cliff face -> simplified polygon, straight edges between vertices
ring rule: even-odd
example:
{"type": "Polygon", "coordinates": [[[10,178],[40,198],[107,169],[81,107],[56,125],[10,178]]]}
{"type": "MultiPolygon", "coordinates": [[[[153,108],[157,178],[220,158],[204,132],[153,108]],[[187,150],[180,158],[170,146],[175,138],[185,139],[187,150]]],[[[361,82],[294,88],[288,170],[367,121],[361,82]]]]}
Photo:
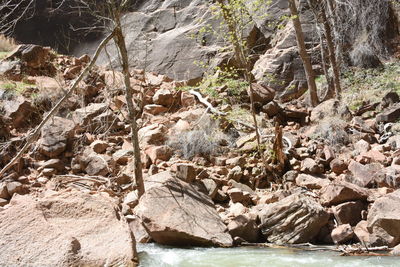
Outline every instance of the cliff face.
{"type": "MultiPolygon", "coordinates": [[[[166,75],[177,80],[199,81],[205,70],[201,65],[216,66],[225,63],[235,65],[232,55],[220,52],[225,43],[215,32],[203,32],[203,28],[218,28],[219,23],[210,12],[212,1],[192,0],[150,0],[148,1],[134,1],[131,7],[134,12],[126,13],[123,18],[124,29],[132,67],[140,68],[166,75]]],[[[257,81],[264,83],[280,92],[284,100],[298,95],[306,89],[305,77],[301,61],[298,55],[293,27],[291,21],[285,20],[277,26],[282,17],[289,14],[286,0],[273,0],[271,5],[255,12],[250,10],[253,21],[246,30],[248,44],[253,54],[253,73],[257,81]],[[277,79],[284,82],[274,83],[277,79]]],[[[378,2],[357,0],[351,2],[353,7],[337,4],[335,22],[338,27],[337,36],[342,48],[339,52],[345,65],[369,66],[368,61],[377,57],[385,60],[397,52],[399,31],[399,5],[387,0],[378,2]]],[[[56,47],[61,52],[68,52],[78,55],[92,51],[100,39],[99,31],[95,30],[97,21],[91,14],[78,12],[71,8],[75,0],[71,0],[58,7],[55,1],[36,1],[40,6],[31,17],[18,23],[15,30],[16,38],[25,43],[31,42],[56,47]],[[92,28],[88,31],[75,31],[88,26],[92,28]]],[[[312,55],[314,67],[318,71],[321,60],[318,46],[319,40],[312,12],[308,9],[307,1],[301,0],[299,8],[308,48],[312,55]]],[[[109,45],[108,50],[113,65],[118,65],[118,55],[114,45],[109,45]]],[[[110,64],[108,55],[104,54],[100,61],[105,64],[110,64]]],[[[249,7],[256,0],[248,0],[249,7]]]]}

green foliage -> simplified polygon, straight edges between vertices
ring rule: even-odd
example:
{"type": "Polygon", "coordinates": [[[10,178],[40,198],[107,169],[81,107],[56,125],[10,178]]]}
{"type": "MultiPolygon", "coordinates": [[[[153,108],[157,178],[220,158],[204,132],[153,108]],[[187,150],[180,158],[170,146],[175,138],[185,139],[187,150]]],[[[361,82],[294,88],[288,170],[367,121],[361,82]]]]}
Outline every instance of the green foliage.
{"type": "Polygon", "coordinates": [[[10,82],[7,82],[0,84],[0,89],[2,89],[6,91],[10,91],[12,93],[19,94],[23,94],[24,92],[27,88],[32,86],[32,85],[22,82],[14,82],[8,81],[10,82]]]}
{"type": "Polygon", "coordinates": [[[195,87],[189,86],[178,88],[183,91],[187,91],[191,89],[199,89],[201,93],[206,95],[216,100],[220,100],[227,104],[233,104],[241,95],[245,91],[248,86],[248,84],[245,80],[241,79],[238,70],[232,67],[224,68],[217,67],[212,70],[205,73],[203,78],[195,87]],[[225,94],[221,95],[222,90],[225,94]],[[225,98],[227,93],[228,98],[225,98]]]}
{"type": "Polygon", "coordinates": [[[251,117],[248,111],[242,108],[236,108],[229,111],[228,110],[227,115],[226,119],[230,122],[238,120],[247,121],[245,122],[250,121],[251,123],[251,117]]]}
{"type": "Polygon", "coordinates": [[[257,0],[253,1],[243,0],[225,0],[221,1],[217,1],[210,9],[215,18],[219,20],[220,24],[218,28],[213,31],[220,36],[228,45],[225,49],[229,49],[233,50],[235,46],[240,48],[247,60],[249,55],[247,39],[248,31],[252,25],[254,20],[251,14],[260,13],[259,17],[265,17],[269,15],[265,12],[260,12],[262,8],[268,7],[273,2],[270,0],[257,0]]]}
{"type": "Polygon", "coordinates": [[[8,56],[9,52],[0,51],[0,60],[6,58],[8,56]]]}
{"type": "Polygon", "coordinates": [[[392,63],[385,64],[383,68],[371,69],[352,69],[344,73],[343,82],[343,88],[345,88],[343,95],[343,99],[351,110],[356,110],[361,106],[363,102],[379,102],[384,95],[390,91],[394,91],[400,94],[400,62],[394,62],[392,63]]]}
{"type": "Polygon", "coordinates": [[[277,78],[277,75],[269,73],[265,73],[263,76],[263,81],[271,85],[278,86],[283,86],[285,85],[285,81],[281,79],[280,80],[278,76],[277,78]]]}

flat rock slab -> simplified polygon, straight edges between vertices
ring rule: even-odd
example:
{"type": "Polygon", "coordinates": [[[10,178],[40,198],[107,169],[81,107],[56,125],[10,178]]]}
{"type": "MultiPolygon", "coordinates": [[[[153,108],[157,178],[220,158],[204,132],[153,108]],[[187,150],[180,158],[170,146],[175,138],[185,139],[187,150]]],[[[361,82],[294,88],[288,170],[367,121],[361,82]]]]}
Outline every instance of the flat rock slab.
{"type": "Polygon", "coordinates": [[[141,198],[134,211],[142,220],[145,228],[154,241],[160,244],[179,246],[232,246],[232,237],[227,233],[227,229],[216,211],[213,203],[210,197],[198,191],[191,185],[176,178],[169,172],[162,172],[148,178],[146,182],[146,192],[141,198]]]}
{"type": "Polygon", "coordinates": [[[29,195],[21,196],[17,195],[13,197],[9,207],[0,212],[0,261],[2,266],[136,266],[135,260],[137,256],[134,239],[132,236],[128,225],[120,215],[117,207],[111,198],[105,195],[93,195],[76,191],[69,192],[64,191],[59,193],[52,193],[40,199],[36,199],[29,195]]]}

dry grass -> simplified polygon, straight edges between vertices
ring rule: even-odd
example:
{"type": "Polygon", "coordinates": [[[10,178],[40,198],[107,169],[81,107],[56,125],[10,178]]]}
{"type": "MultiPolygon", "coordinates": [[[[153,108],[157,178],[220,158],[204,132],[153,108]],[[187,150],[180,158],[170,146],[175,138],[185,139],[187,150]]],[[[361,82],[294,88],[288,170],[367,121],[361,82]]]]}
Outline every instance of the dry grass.
{"type": "Polygon", "coordinates": [[[231,137],[224,133],[219,129],[218,122],[206,116],[202,119],[194,129],[190,131],[182,132],[172,135],[168,141],[168,145],[175,151],[175,154],[186,159],[191,159],[195,156],[202,156],[208,159],[210,156],[217,155],[221,153],[221,144],[229,145],[233,143],[233,141],[231,137]]]}
{"type": "Polygon", "coordinates": [[[9,38],[1,34],[0,35],[0,60],[8,56],[9,53],[14,50],[17,46],[15,42],[12,38],[9,38]]]}
{"type": "Polygon", "coordinates": [[[15,49],[17,45],[16,44],[15,40],[13,39],[0,34],[0,52],[10,52],[15,49]]]}

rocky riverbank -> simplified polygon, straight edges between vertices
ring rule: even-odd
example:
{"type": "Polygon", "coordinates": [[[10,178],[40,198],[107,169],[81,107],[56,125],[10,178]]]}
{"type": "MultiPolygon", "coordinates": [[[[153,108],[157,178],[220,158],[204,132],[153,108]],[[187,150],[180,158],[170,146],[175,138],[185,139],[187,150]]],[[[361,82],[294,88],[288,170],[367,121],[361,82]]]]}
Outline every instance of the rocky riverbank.
{"type": "MultiPolygon", "coordinates": [[[[220,99],[207,98],[214,107],[229,114],[228,119],[217,118],[192,94],[182,88],[183,83],[174,81],[165,76],[132,69],[131,80],[137,103],[139,132],[146,191],[138,200],[133,168],[132,150],[123,85],[123,77],[120,72],[97,67],[89,75],[53,118],[43,128],[37,142],[0,181],[0,224],[1,262],[13,265],[28,265],[38,261],[45,265],[50,262],[62,266],[77,264],[99,265],[112,264],[135,265],[135,242],[149,242],[177,246],[231,246],[239,244],[268,242],[280,244],[314,243],[319,244],[359,244],[363,246],[397,246],[400,242],[400,137],[396,133],[396,123],[400,116],[400,99],[396,92],[390,92],[377,104],[364,105],[352,112],[337,100],[328,100],[311,110],[298,100],[283,105],[273,101],[275,91],[256,85],[258,100],[258,118],[263,136],[274,135],[273,120],[281,125],[285,137],[289,141],[283,166],[278,164],[271,145],[266,140],[264,156],[257,155],[256,136],[252,130],[236,123],[250,118],[248,100],[245,91],[237,105],[228,105],[220,99]]],[[[0,167],[4,167],[17,152],[30,132],[91,59],[87,55],[77,58],[55,54],[50,49],[26,45],[1,61],[0,104],[2,112],[0,116],[0,167]]],[[[229,97],[226,86],[217,89],[220,96],[229,97]]]]}

